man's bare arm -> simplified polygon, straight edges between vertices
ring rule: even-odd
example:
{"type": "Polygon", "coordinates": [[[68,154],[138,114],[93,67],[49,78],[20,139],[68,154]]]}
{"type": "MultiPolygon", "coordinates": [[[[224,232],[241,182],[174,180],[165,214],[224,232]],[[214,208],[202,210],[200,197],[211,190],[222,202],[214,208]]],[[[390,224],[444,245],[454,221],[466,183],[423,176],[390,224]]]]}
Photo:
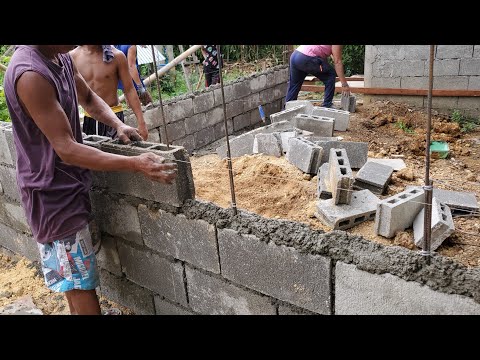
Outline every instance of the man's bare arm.
{"type": "Polygon", "coordinates": [[[53,86],[43,77],[37,73],[28,70],[17,81],[16,90],[23,107],[51,144],[57,154],[65,163],[94,170],[113,171],[124,171],[141,172],[153,180],[166,183],[172,182],[176,175],[176,164],[165,164],[162,157],[149,153],[138,156],[129,157],[107,153],[79,143],[74,138],[68,118],[58,100],[53,86]]]}
{"type": "Polygon", "coordinates": [[[347,81],[346,80],[344,73],[344,68],[342,60],[342,53],[343,45],[332,45],[332,55],[334,62],[334,64],[337,75],[340,79],[342,86],[342,93],[344,94],[348,94],[350,93],[350,89],[347,81]]]}
{"type": "Polygon", "coordinates": [[[130,75],[127,60],[124,54],[119,51],[116,55],[116,60],[118,65],[119,77],[124,85],[124,93],[127,99],[129,105],[132,109],[137,119],[139,132],[143,139],[147,141],[148,135],[148,131],[145,123],[141,106],[137,93],[132,83],[132,79],[130,75]]]}
{"type": "Polygon", "coordinates": [[[142,85],[138,72],[136,65],[137,53],[136,45],[131,45],[129,49],[128,50],[127,56],[129,71],[132,78],[138,86],[142,86],[142,85]]]}

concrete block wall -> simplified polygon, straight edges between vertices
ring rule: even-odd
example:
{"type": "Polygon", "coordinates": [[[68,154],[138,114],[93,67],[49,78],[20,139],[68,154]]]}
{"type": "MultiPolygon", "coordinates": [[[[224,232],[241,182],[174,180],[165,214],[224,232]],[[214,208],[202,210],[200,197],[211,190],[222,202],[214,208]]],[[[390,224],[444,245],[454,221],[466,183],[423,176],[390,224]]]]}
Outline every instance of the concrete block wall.
{"type": "MultiPolygon", "coordinates": [[[[103,240],[98,259],[101,281],[100,291],[104,296],[130,308],[137,314],[346,314],[480,314],[480,268],[468,268],[436,253],[429,264],[418,252],[395,246],[384,246],[341,231],[324,232],[310,229],[307,225],[291,221],[269,219],[241,210],[235,217],[230,209],[221,208],[211,203],[187,199],[180,205],[163,200],[159,201],[142,194],[124,194],[108,186],[97,173],[95,177],[99,181],[91,190],[94,214],[103,240]]],[[[17,191],[15,182],[2,180],[11,176],[12,165],[1,163],[0,168],[2,191],[0,198],[0,247],[26,256],[32,260],[38,260],[38,250],[22,215],[20,204],[6,194],[17,191]]],[[[142,175],[138,174],[133,180],[138,182],[142,175]]]]}
{"type": "MultiPolygon", "coordinates": [[[[169,143],[185,147],[189,153],[225,136],[223,103],[220,83],[201,91],[163,101],[169,143]]],[[[274,113],[281,111],[287,89],[288,75],[288,66],[280,65],[265,71],[224,84],[227,119],[230,134],[261,122],[258,106],[262,106],[267,117],[274,113]]],[[[166,143],[166,138],[159,106],[145,111],[144,116],[149,132],[149,141],[166,143]]],[[[131,112],[127,112],[125,122],[136,126],[135,116],[131,112]]]]}
{"type": "MultiPolygon", "coordinates": [[[[409,89],[428,89],[429,61],[429,45],[367,45],[365,51],[365,65],[364,70],[366,87],[409,89]]],[[[434,89],[464,90],[480,90],[480,45],[437,45],[435,49],[434,68],[434,89]]],[[[468,115],[476,116],[480,115],[480,97],[433,97],[432,107],[438,110],[449,113],[453,109],[459,109],[468,115]]],[[[365,96],[365,102],[381,99],[388,99],[408,103],[415,106],[427,107],[427,96],[398,96],[376,95],[374,96],[365,96]]]]}

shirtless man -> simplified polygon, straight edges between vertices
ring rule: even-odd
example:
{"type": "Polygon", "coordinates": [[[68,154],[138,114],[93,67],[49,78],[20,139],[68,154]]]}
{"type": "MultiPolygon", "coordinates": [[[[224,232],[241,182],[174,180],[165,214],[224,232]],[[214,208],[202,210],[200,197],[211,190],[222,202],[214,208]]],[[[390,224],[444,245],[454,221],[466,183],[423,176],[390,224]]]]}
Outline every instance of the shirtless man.
{"type": "MultiPolygon", "coordinates": [[[[92,90],[104,100],[112,109],[120,120],[124,122],[123,108],[119,101],[117,93],[117,87],[120,79],[125,85],[125,96],[137,119],[139,133],[145,141],[148,137],[148,131],[143,116],[140,101],[131,80],[127,61],[125,55],[120,51],[109,45],[82,45],[71,51],[70,53],[78,70],[92,90]]],[[[86,113],[84,118],[83,127],[83,132],[89,135],[95,134],[114,138],[116,135],[116,130],[102,123],[98,122],[88,114],[86,113]]]]}

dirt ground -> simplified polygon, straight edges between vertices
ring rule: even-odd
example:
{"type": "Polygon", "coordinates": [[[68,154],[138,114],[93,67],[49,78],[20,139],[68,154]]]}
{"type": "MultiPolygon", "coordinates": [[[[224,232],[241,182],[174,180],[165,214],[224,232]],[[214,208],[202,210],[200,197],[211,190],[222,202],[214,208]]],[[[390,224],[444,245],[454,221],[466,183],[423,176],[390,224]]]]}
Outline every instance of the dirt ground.
{"type": "MultiPolygon", "coordinates": [[[[232,160],[237,207],[251,211],[270,218],[295,220],[307,224],[316,229],[330,230],[314,216],[316,200],[316,188],[317,178],[303,173],[283,158],[278,158],[257,154],[236,158],[232,160]]],[[[402,156],[408,168],[394,173],[387,193],[381,199],[405,190],[406,185],[423,185],[425,173],[425,125],[427,116],[425,111],[415,109],[406,105],[385,101],[357,107],[357,111],[352,115],[349,130],[345,132],[335,132],[335,136],[342,136],[345,141],[363,141],[369,143],[369,157],[388,158],[393,155],[402,156]],[[399,121],[414,130],[404,131],[398,126],[399,121]]],[[[450,155],[448,159],[432,159],[430,175],[434,182],[434,186],[442,189],[474,192],[478,199],[480,195],[479,157],[480,153],[480,131],[462,133],[458,125],[447,121],[449,117],[435,113],[432,117],[433,131],[432,140],[448,141],[450,148],[450,155]]],[[[230,207],[231,198],[226,159],[222,160],[215,154],[191,157],[197,199],[212,201],[221,207],[230,207]]],[[[466,217],[454,217],[456,232],[438,248],[437,252],[471,267],[480,265],[480,219],[478,215],[466,217]]],[[[374,235],[373,221],[368,221],[346,231],[386,245],[399,245],[412,249],[418,249],[413,243],[413,234],[412,229],[399,233],[393,240],[374,235]]]]}
{"type": "MultiPolygon", "coordinates": [[[[34,304],[42,311],[44,315],[69,315],[68,304],[63,294],[51,292],[45,285],[43,277],[40,272],[38,266],[22,257],[13,258],[4,254],[0,253],[0,308],[13,302],[19,298],[27,295],[31,296],[34,304]]],[[[131,310],[116,304],[100,296],[100,303],[102,312],[113,307],[120,309],[125,315],[134,314],[131,310]]]]}

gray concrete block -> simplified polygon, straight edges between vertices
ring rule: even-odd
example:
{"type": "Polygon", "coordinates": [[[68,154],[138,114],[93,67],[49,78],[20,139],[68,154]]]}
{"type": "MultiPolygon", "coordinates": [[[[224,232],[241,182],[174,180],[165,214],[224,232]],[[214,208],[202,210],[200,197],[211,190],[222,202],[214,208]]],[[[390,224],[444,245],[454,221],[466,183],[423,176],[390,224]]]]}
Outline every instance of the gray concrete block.
{"type": "Polygon", "coordinates": [[[13,137],[11,129],[6,122],[0,122],[0,163],[16,166],[16,154],[15,150],[13,146],[9,146],[9,142],[7,140],[7,132],[9,133],[9,137],[12,145],[13,145],[13,137]],[[11,149],[13,151],[13,155],[12,153],[11,149]]]}
{"type": "Polygon", "coordinates": [[[23,209],[22,205],[13,202],[9,202],[6,198],[0,195],[0,222],[2,222],[6,225],[9,226],[18,231],[32,235],[31,229],[27,221],[24,209],[23,209]]]}
{"type": "Polygon", "coordinates": [[[300,169],[302,171],[306,173],[316,174],[320,165],[320,161],[319,161],[322,157],[322,148],[316,145],[312,142],[306,139],[298,137],[288,139],[288,151],[286,155],[286,159],[293,165],[300,169]]]}
{"type": "Polygon", "coordinates": [[[169,105],[164,106],[164,112],[167,123],[170,123],[193,116],[194,112],[193,111],[193,101],[191,97],[187,99],[182,100],[172,103],[167,104],[169,105]]]}
{"type": "Polygon", "coordinates": [[[350,204],[352,196],[354,179],[347,154],[345,149],[334,149],[330,149],[328,176],[326,179],[327,185],[332,193],[332,201],[336,204],[350,204]]]}
{"type": "Polygon", "coordinates": [[[341,109],[345,111],[347,111],[351,113],[355,112],[356,106],[356,98],[354,95],[344,96],[342,94],[341,101],[341,109]]]}
{"type": "Polygon", "coordinates": [[[370,162],[386,165],[392,167],[394,171],[397,171],[406,168],[405,162],[401,159],[396,159],[376,158],[368,158],[367,163],[370,162]]]}
{"type": "Polygon", "coordinates": [[[183,267],[179,262],[173,263],[158,255],[150,252],[135,249],[117,241],[117,247],[123,272],[125,273],[127,278],[137,284],[182,305],[187,305],[186,295],[183,280],[183,267]]]}
{"type": "MultiPolygon", "coordinates": [[[[171,142],[179,139],[185,137],[186,133],[185,126],[185,122],[183,119],[172,123],[170,123],[166,125],[168,137],[169,142],[172,143],[171,142]]],[[[160,138],[166,140],[165,131],[163,126],[159,127],[160,138]]]]}
{"type": "Polygon", "coordinates": [[[245,128],[251,125],[250,122],[251,118],[250,114],[246,113],[233,117],[233,122],[234,130],[235,132],[245,128]]]}
{"type": "Polygon", "coordinates": [[[216,124],[219,123],[224,122],[224,114],[223,107],[217,107],[205,113],[206,119],[206,123],[210,125],[216,124]]]}
{"type": "Polygon", "coordinates": [[[480,59],[476,58],[471,58],[473,59],[464,59],[460,60],[460,70],[459,75],[472,75],[476,76],[480,75],[480,59]]]}
{"type": "Polygon", "coordinates": [[[275,72],[273,71],[266,74],[266,87],[269,88],[275,85],[276,80],[275,77],[275,72]]]}
{"type": "Polygon", "coordinates": [[[323,137],[333,137],[334,123],[335,122],[334,118],[328,117],[311,115],[303,114],[297,114],[293,121],[294,126],[299,129],[304,130],[311,132],[316,136],[323,137]]]}
{"type": "Polygon", "coordinates": [[[201,130],[200,131],[193,134],[195,142],[195,148],[198,149],[202,147],[215,141],[215,137],[214,130],[213,126],[209,127],[201,130]]]}
{"type": "Polygon", "coordinates": [[[367,161],[367,162],[358,172],[355,178],[354,187],[361,189],[368,189],[376,194],[382,195],[385,191],[391,179],[392,174],[394,170],[391,166],[386,165],[374,162],[367,161]]]}
{"type": "MultiPolygon", "coordinates": [[[[253,152],[253,147],[255,135],[259,133],[269,133],[281,131],[286,130],[293,130],[292,125],[287,121],[280,122],[261,127],[240,135],[234,138],[229,138],[230,147],[231,151],[231,157],[236,157],[254,153],[253,152]]],[[[226,143],[216,149],[217,154],[222,158],[227,158],[227,148],[226,143]]]]}
{"type": "MultiPolygon", "coordinates": [[[[214,125],[214,136],[216,140],[220,139],[225,137],[225,123],[223,122],[219,123],[214,125]]],[[[234,120],[230,119],[227,121],[228,133],[229,135],[233,134],[233,121],[234,120]]]]}
{"type": "Polygon", "coordinates": [[[331,287],[330,259],[322,256],[301,253],[293,248],[275,245],[271,242],[268,244],[251,235],[242,235],[230,229],[218,229],[218,236],[222,273],[224,277],[234,282],[278,299],[321,314],[331,314],[331,299],[330,295],[331,287]]]}
{"type": "Polygon", "coordinates": [[[259,92],[265,88],[266,86],[266,79],[267,81],[266,75],[259,75],[261,76],[256,76],[251,78],[250,81],[250,88],[251,92],[259,92]]]}
{"type": "Polygon", "coordinates": [[[138,244],[143,245],[137,208],[131,205],[123,199],[115,201],[110,198],[105,196],[98,192],[91,192],[92,208],[95,215],[96,221],[100,231],[107,233],[115,237],[119,237],[138,244]]]}
{"type": "Polygon", "coordinates": [[[188,310],[176,305],[169,302],[157,295],[154,298],[155,311],[156,315],[195,315],[192,311],[188,310]]]}
{"type": "Polygon", "coordinates": [[[261,296],[228,283],[224,281],[210,276],[186,266],[186,272],[189,298],[189,302],[195,312],[207,315],[276,315],[276,310],[267,296],[261,296]]]}
{"type": "Polygon", "coordinates": [[[324,164],[320,166],[317,175],[317,198],[320,199],[330,199],[332,198],[332,194],[331,189],[329,185],[326,180],[328,178],[329,172],[328,174],[329,165],[328,163],[324,163],[324,164]]]}
{"type": "MultiPolygon", "coordinates": [[[[439,202],[449,206],[452,212],[458,211],[473,212],[479,211],[479,207],[477,201],[475,193],[471,192],[462,192],[446,190],[435,188],[433,190],[433,195],[439,202]]],[[[406,191],[414,189],[420,190],[423,188],[416,186],[412,186],[410,185],[406,187],[406,191]]]]}
{"type": "MultiPolygon", "coordinates": [[[[480,76],[471,76],[469,77],[468,90],[480,90],[480,76]]],[[[477,98],[473,99],[478,103],[478,99],[477,98]]],[[[461,100],[466,98],[460,98],[459,101],[461,100]]],[[[478,109],[478,106],[477,107],[478,109]]]]}
{"type": "Polygon", "coordinates": [[[194,135],[187,135],[187,136],[181,139],[177,139],[171,143],[175,146],[181,146],[185,148],[185,149],[190,156],[195,148],[195,140],[194,135]]]}
{"type": "Polygon", "coordinates": [[[287,91],[286,83],[278,85],[277,85],[273,88],[274,92],[274,100],[285,98],[287,91]]]}
{"type": "Polygon", "coordinates": [[[249,80],[245,80],[233,84],[233,98],[235,99],[239,99],[247,96],[251,93],[250,82],[249,80]]]}
{"type": "Polygon", "coordinates": [[[300,134],[299,132],[295,130],[296,131],[283,131],[278,133],[280,137],[281,141],[282,152],[284,153],[284,154],[288,152],[289,147],[288,143],[289,139],[297,136],[300,134]]]}
{"type": "MultiPolygon", "coordinates": [[[[447,205],[439,203],[435,196],[432,200],[431,234],[430,247],[432,251],[436,250],[443,242],[447,238],[454,232],[455,228],[450,208],[447,205]]],[[[424,243],[424,223],[425,211],[423,207],[420,212],[416,217],[413,224],[414,242],[418,247],[422,248],[424,243]]]]}
{"type": "Polygon", "coordinates": [[[337,109],[321,107],[314,107],[313,112],[312,110],[312,115],[325,117],[334,118],[335,122],[334,123],[334,131],[346,131],[349,125],[350,113],[347,111],[337,109]]]}
{"type": "Polygon", "coordinates": [[[133,283],[124,278],[118,277],[105,270],[100,270],[100,292],[102,296],[130,309],[137,315],[154,315],[155,311],[152,292],[133,283]]]}
{"type": "MultiPolygon", "coordinates": [[[[434,76],[448,76],[459,75],[460,64],[460,59],[446,59],[444,60],[435,60],[434,64],[433,73],[434,76]]],[[[429,74],[429,62],[427,62],[425,67],[424,76],[428,78],[429,74]]],[[[461,76],[465,74],[460,74],[461,76]]]]}
{"type": "Polygon", "coordinates": [[[370,83],[368,86],[368,82],[366,77],[365,80],[365,86],[383,88],[400,88],[401,80],[401,78],[397,77],[398,78],[384,77],[373,77],[370,79],[370,83]]]}
{"type": "MultiPolygon", "coordinates": [[[[225,103],[228,103],[234,99],[233,92],[233,85],[225,85],[224,88],[225,103]]],[[[223,89],[219,88],[214,90],[215,106],[223,106],[222,90],[223,89]]]]}
{"type": "Polygon", "coordinates": [[[278,84],[283,83],[288,81],[289,77],[289,68],[287,67],[285,68],[279,69],[275,71],[275,84],[278,84]]]}
{"type": "MultiPolygon", "coordinates": [[[[163,125],[162,117],[162,113],[160,107],[158,106],[147,110],[143,113],[144,120],[146,124],[148,130],[150,130],[158,127],[163,125]]],[[[137,127],[137,120],[134,114],[131,118],[130,116],[131,121],[134,124],[133,127],[137,127]]]]}
{"type": "Polygon", "coordinates": [[[226,112],[227,118],[231,118],[238,115],[242,114],[244,111],[244,106],[243,100],[233,100],[226,105],[226,112]]]}
{"type": "Polygon", "coordinates": [[[215,101],[213,91],[207,91],[198,95],[193,98],[193,108],[194,114],[197,114],[205,112],[209,110],[215,106],[215,101]]]}
{"type": "Polygon", "coordinates": [[[359,169],[367,162],[368,154],[368,143],[364,142],[354,142],[340,141],[320,140],[316,141],[313,139],[314,142],[319,146],[323,148],[323,152],[322,156],[321,163],[322,164],[329,161],[329,154],[331,148],[345,149],[352,169],[359,169]]]}
{"type": "Polygon", "coordinates": [[[460,90],[464,90],[467,89],[468,85],[468,76],[444,76],[440,77],[434,77],[434,80],[433,85],[434,89],[460,90]]]}
{"type": "Polygon", "coordinates": [[[151,142],[157,143],[161,143],[160,134],[157,128],[154,129],[149,131],[148,134],[148,141],[151,142]]]}
{"type": "Polygon", "coordinates": [[[123,274],[121,268],[120,259],[118,253],[115,239],[109,236],[103,236],[101,240],[101,246],[99,251],[96,255],[97,263],[99,267],[104,269],[120,277],[124,275],[123,274]]]}
{"type": "Polygon", "coordinates": [[[405,59],[423,60],[428,60],[429,58],[429,46],[427,45],[397,45],[402,48],[403,52],[403,55],[405,59]]]}
{"type": "Polygon", "coordinates": [[[3,194],[9,199],[15,201],[20,204],[21,198],[16,178],[16,172],[15,168],[12,168],[0,165],[0,189],[3,189],[3,194]]]}
{"type": "Polygon", "coordinates": [[[320,200],[317,203],[317,211],[314,215],[320,219],[322,223],[330,227],[335,230],[345,230],[355,226],[365,221],[373,220],[375,216],[377,205],[380,200],[368,190],[363,190],[359,191],[353,191],[350,204],[344,204],[336,205],[334,199],[320,200]]]}
{"type": "Polygon", "coordinates": [[[428,77],[414,77],[406,76],[401,78],[401,88],[404,89],[428,89],[428,77]]]}
{"type": "MultiPolygon", "coordinates": [[[[207,119],[205,113],[201,113],[185,119],[185,133],[188,134],[192,134],[201,130],[209,126],[208,125],[207,119]]],[[[213,125],[215,123],[213,123],[209,125],[213,125]]]]}
{"type": "Polygon", "coordinates": [[[373,77],[378,78],[389,78],[393,77],[394,65],[394,61],[392,60],[382,59],[382,60],[374,62],[372,66],[372,73],[373,77]]]}
{"type": "Polygon", "coordinates": [[[312,114],[312,113],[314,106],[313,106],[311,101],[307,100],[293,100],[285,103],[285,110],[287,110],[295,107],[304,105],[305,106],[303,114],[308,114],[308,115],[312,114]]]}
{"type": "Polygon", "coordinates": [[[373,274],[357,269],[355,265],[343,263],[339,261],[336,265],[335,274],[335,313],[339,315],[455,315],[480,314],[480,305],[470,298],[460,295],[437,292],[426,286],[415,282],[407,281],[390,274],[373,274]]]}
{"type": "Polygon", "coordinates": [[[33,237],[24,234],[0,222],[0,245],[9,250],[17,254],[23,255],[32,261],[40,261],[40,256],[38,248],[37,243],[33,237]]]}
{"type": "Polygon", "coordinates": [[[280,157],[284,154],[281,145],[281,139],[278,133],[271,133],[269,134],[256,134],[255,136],[253,148],[253,153],[261,153],[265,155],[275,156],[276,157],[280,157]]]}
{"type": "Polygon", "coordinates": [[[162,210],[158,210],[154,212],[150,211],[145,205],[141,204],[138,209],[143,237],[146,246],[156,251],[170,255],[175,258],[185,261],[200,268],[216,273],[220,273],[215,226],[203,220],[189,220],[183,214],[175,215],[171,214],[162,210]]]}
{"type": "Polygon", "coordinates": [[[12,302],[10,302],[6,305],[0,308],[0,315],[43,315],[43,312],[38,308],[36,306],[33,302],[31,295],[25,295],[19,298],[18,298],[12,302]]]}
{"type": "Polygon", "coordinates": [[[476,58],[480,57],[480,45],[474,45],[474,50],[473,57],[477,57],[476,58]]]}
{"type": "Polygon", "coordinates": [[[389,238],[394,237],[398,231],[402,231],[412,226],[415,218],[424,205],[424,191],[420,189],[413,189],[411,190],[407,190],[390,197],[382,200],[377,206],[377,210],[374,227],[376,234],[389,238]]]}
{"type": "Polygon", "coordinates": [[[275,113],[270,115],[271,124],[272,123],[274,123],[282,121],[288,121],[292,123],[293,126],[293,121],[296,115],[304,113],[306,110],[306,106],[304,105],[298,105],[300,106],[293,107],[286,110],[275,113]]]}
{"type": "Polygon", "coordinates": [[[260,101],[259,95],[260,94],[256,93],[248,96],[243,99],[244,103],[244,111],[246,112],[253,109],[257,109],[260,104],[261,104],[260,101]]]}
{"type": "Polygon", "coordinates": [[[436,48],[436,56],[435,54],[436,59],[453,59],[451,58],[458,59],[471,58],[473,53],[473,45],[437,45],[436,48]]]}
{"type": "Polygon", "coordinates": [[[292,307],[280,305],[278,307],[278,315],[315,315],[317,314],[307,311],[307,310],[295,307],[292,307]]]}
{"type": "Polygon", "coordinates": [[[399,60],[397,61],[392,61],[392,67],[393,65],[392,73],[391,77],[399,77],[407,75],[412,76],[423,76],[425,69],[425,61],[421,60],[399,60]]]}

